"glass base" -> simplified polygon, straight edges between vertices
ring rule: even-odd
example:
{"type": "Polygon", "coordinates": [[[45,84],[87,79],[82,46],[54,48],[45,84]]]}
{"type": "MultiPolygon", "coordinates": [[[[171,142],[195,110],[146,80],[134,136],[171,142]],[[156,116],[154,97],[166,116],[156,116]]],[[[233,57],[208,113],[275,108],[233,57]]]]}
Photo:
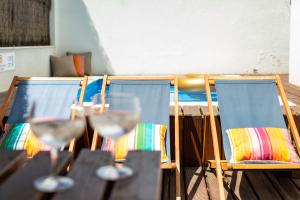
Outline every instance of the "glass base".
{"type": "Polygon", "coordinates": [[[34,187],[38,190],[44,192],[49,192],[49,193],[53,192],[57,192],[66,190],[74,186],[74,182],[71,178],[58,176],[45,176],[39,178],[34,181],[34,187]]]}
{"type": "Polygon", "coordinates": [[[130,168],[125,166],[119,167],[118,167],[107,165],[108,166],[104,166],[97,169],[96,173],[99,178],[106,180],[114,181],[120,179],[126,178],[132,176],[133,174],[133,170],[130,168]]]}

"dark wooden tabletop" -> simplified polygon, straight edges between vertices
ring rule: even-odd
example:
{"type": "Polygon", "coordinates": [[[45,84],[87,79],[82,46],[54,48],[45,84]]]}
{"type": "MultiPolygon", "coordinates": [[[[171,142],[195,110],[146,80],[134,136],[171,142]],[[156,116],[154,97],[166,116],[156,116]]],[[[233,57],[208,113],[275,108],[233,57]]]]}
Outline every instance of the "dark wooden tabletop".
{"type": "Polygon", "coordinates": [[[26,155],[25,151],[3,151],[2,153],[1,151],[0,162],[0,183],[3,181],[20,166],[26,161],[26,155]]]}
{"type": "Polygon", "coordinates": [[[12,200],[17,199],[27,200],[32,199],[49,199],[57,200],[70,199],[74,200],[89,199],[149,199],[160,199],[161,193],[161,181],[160,152],[130,152],[126,160],[125,164],[134,170],[134,174],[132,177],[114,182],[101,180],[96,175],[96,169],[101,166],[109,164],[110,160],[110,153],[99,151],[92,151],[84,149],[80,153],[75,162],[71,153],[65,152],[60,154],[57,168],[55,174],[64,174],[72,178],[75,183],[74,187],[66,191],[53,194],[39,192],[33,186],[33,181],[38,177],[46,175],[50,173],[50,162],[49,153],[45,152],[40,153],[33,158],[26,161],[26,153],[21,151],[9,152],[0,152],[0,182],[0,199],[8,199],[12,200]]]}

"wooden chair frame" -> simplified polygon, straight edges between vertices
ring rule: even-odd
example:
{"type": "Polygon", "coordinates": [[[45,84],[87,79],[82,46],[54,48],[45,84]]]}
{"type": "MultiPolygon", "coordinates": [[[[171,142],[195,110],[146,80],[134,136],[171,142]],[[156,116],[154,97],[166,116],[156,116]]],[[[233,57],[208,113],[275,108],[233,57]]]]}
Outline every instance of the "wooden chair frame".
{"type": "Polygon", "coordinates": [[[219,199],[224,200],[225,198],[222,175],[222,170],[250,170],[254,169],[267,170],[281,170],[300,169],[300,164],[237,164],[229,163],[225,160],[220,160],[220,153],[219,149],[216,125],[214,111],[212,103],[210,86],[214,86],[215,80],[275,80],[279,93],[280,97],[281,97],[288,121],[289,127],[290,128],[292,137],[296,146],[297,153],[300,155],[300,140],[298,131],[290,108],[288,104],[288,101],[279,75],[274,75],[272,76],[242,76],[238,77],[220,76],[205,76],[205,85],[207,98],[210,117],[211,132],[212,136],[215,160],[208,161],[210,167],[216,169],[217,180],[219,189],[219,199]]]}
{"type": "MultiPolygon", "coordinates": [[[[102,101],[101,112],[105,111],[104,110],[105,105],[106,87],[108,85],[109,85],[111,80],[169,80],[172,85],[174,85],[174,108],[175,130],[175,162],[161,164],[161,168],[164,169],[175,169],[176,171],[176,199],[180,199],[181,197],[180,198],[181,193],[180,192],[181,188],[180,177],[180,151],[179,126],[178,95],[178,80],[176,76],[110,76],[104,75],[103,79],[102,92],[101,90],[102,97],[102,101]]],[[[93,138],[91,148],[91,150],[95,150],[97,146],[99,137],[96,130],[94,130],[93,138]]]]}
{"type": "MultiPolygon", "coordinates": [[[[82,88],[80,95],[79,101],[82,105],[83,102],[87,84],[88,82],[88,77],[86,76],[82,78],[80,77],[76,78],[70,77],[22,77],[14,76],[6,96],[2,105],[0,109],[0,127],[3,131],[4,127],[3,120],[7,111],[9,106],[12,102],[11,103],[14,94],[20,82],[28,80],[33,81],[60,81],[67,80],[65,81],[79,80],[82,88]]],[[[72,139],[72,140],[69,145],[69,150],[70,152],[74,152],[75,146],[75,139],[72,139]]],[[[71,119],[75,119],[76,114],[73,110],[71,113],[71,119]]],[[[88,135],[84,134],[84,137],[88,137],[88,135]]]]}

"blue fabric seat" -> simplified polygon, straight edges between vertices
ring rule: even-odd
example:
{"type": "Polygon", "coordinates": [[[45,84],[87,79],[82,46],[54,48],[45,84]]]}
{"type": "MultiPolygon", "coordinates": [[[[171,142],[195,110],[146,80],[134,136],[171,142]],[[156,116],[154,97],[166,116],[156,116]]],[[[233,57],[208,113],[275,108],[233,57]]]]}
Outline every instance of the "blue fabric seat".
{"type": "Polygon", "coordinates": [[[232,128],[268,127],[286,128],[286,126],[280,105],[275,80],[217,80],[215,82],[216,91],[218,96],[219,110],[221,122],[223,143],[226,160],[229,161],[231,156],[231,150],[229,140],[226,133],[226,130],[232,128]]]}
{"type": "MultiPolygon", "coordinates": [[[[170,99],[170,81],[164,80],[150,80],[152,81],[146,80],[110,80],[110,87],[109,91],[112,93],[122,93],[120,92],[132,94],[136,96],[140,99],[141,109],[141,122],[146,122],[166,125],[168,126],[167,133],[165,140],[166,144],[166,148],[168,159],[168,163],[172,162],[171,161],[170,138],[170,121],[169,123],[170,111],[169,105],[170,99]]],[[[118,103],[114,102],[111,106],[122,106],[122,102],[121,99],[118,103]]]]}
{"type": "Polygon", "coordinates": [[[11,124],[16,123],[25,123],[30,112],[31,107],[34,101],[36,104],[35,117],[47,116],[52,117],[69,118],[71,113],[71,106],[74,100],[76,100],[78,90],[80,87],[80,80],[51,80],[53,81],[45,80],[30,80],[26,81],[21,81],[18,85],[14,102],[10,113],[8,118],[7,123],[11,124]]]}

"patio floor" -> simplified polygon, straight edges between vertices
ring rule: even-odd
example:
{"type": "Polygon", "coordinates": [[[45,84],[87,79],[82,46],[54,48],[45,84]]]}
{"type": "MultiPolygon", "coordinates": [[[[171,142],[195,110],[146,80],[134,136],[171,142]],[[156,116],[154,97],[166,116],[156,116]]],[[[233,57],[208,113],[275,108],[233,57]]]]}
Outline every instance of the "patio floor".
{"type": "MultiPolygon", "coordinates": [[[[250,171],[245,172],[241,171],[229,171],[224,174],[225,190],[226,194],[225,195],[227,199],[274,199],[300,199],[300,179],[293,178],[291,172],[272,172],[250,171]]],[[[200,167],[184,167],[185,185],[185,199],[218,199],[218,190],[216,176],[212,171],[204,170],[200,167]]]]}

